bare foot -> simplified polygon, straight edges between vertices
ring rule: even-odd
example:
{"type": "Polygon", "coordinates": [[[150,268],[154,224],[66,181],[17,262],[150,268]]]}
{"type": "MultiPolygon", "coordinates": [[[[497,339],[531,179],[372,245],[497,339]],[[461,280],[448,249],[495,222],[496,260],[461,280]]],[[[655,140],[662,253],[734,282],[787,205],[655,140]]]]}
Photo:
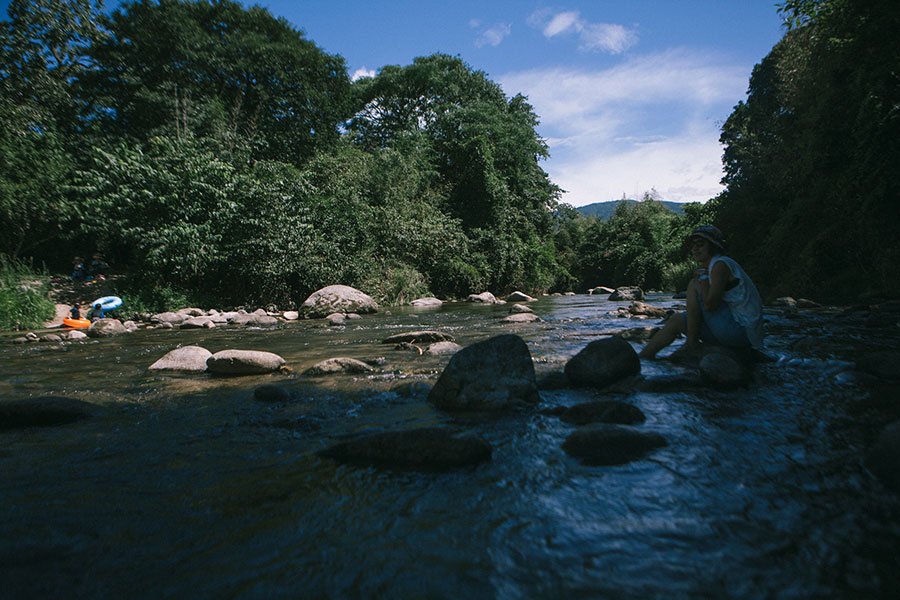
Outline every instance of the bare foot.
{"type": "Polygon", "coordinates": [[[698,344],[691,344],[693,345],[684,344],[663,359],[678,362],[696,362],[701,356],[701,350],[698,344]]]}

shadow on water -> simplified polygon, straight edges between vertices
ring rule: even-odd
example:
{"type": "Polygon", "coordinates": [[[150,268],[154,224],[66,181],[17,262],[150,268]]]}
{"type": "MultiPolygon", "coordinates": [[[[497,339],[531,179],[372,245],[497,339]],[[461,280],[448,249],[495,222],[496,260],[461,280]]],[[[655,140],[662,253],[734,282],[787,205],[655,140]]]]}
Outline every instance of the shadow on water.
{"type": "MultiPolygon", "coordinates": [[[[456,304],[432,311],[397,309],[334,329],[317,322],[288,323],[271,330],[142,331],[128,336],[51,350],[46,344],[0,346],[3,369],[0,395],[16,398],[49,394],[85,399],[98,407],[96,418],[61,427],[0,433],[0,502],[0,564],[6,592],[15,597],[269,597],[732,598],[891,597],[899,588],[900,501],[866,473],[859,459],[884,418],[867,387],[845,377],[852,349],[844,356],[801,356],[789,350],[793,339],[808,333],[839,336],[828,315],[792,320],[769,314],[770,346],[780,361],[758,367],[752,386],[729,393],[690,385],[653,393],[635,385],[612,392],[561,390],[542,392],[539,409],[611,397],[636,404],[648,417],[642,428],[663,434],[669,444],[641,460],[615,467],[587,467],[567,456],[560,446],[573,427],[538,411],[461,421],[428,405],[426,391],[449,359],[394,349],[381,340],[405,330],[437,329],[451,333],[462,346],[502,333],[515,332],[527,341],[539,375],[557,370],[600,332],[649,324],[611,317],[615,304],[590,296],[544,298],[533,306],[542,322],[512,325],[499,322],[509,307],[456,304]],[[317,457],[314,452],[354,433],[440,425],[458,424],[483,435],[494,448],[491,462],[443,473],[411,473],[344,466],[317,457]],[[157,376],[145,368],[172,348],[187,344],[272,351],[284,357],[294,374],[233,378],[157,376]],[[309,379],[301,372],[319,360],[336,356],[382,361],[378,375],[309,379]],[[254,388],[276,382],[291,394],[289,402],[263,403],[252,399],[254,388]]],[[[682,368],[661,361],[642,364],[645,379],[683,374],[682,368]]],[[[656,297],[653,304],[675,305],[668,297],[656,297]]]]}

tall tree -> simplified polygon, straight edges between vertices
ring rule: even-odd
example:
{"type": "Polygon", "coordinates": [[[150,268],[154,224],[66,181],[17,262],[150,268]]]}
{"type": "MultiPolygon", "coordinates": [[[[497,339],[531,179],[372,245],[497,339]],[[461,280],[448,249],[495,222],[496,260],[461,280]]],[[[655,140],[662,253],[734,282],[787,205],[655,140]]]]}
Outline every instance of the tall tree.
{"type": "Polygon", "coordinates": [[[142,0],[124,4],[109,18],[110,39],[93,47],[92,55],[98,67],[84,82],[86,88],[100,91],[94,108],[110,134],[144,140],[155,134],[216,136],[227,150],[248,150],[251,159],[275,159],[299,165],[312,156],[317,148],[337,140],[339,126],[349,115],[349,82],[343,58],[325,53],[282,18],[274,18],[266,9],[256,6],[248,9],[227,0],[142,0]]]}

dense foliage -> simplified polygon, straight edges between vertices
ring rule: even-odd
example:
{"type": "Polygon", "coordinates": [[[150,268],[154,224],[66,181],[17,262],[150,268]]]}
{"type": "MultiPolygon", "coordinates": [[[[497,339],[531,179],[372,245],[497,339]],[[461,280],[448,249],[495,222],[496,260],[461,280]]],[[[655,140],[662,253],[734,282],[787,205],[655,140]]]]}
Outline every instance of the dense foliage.
{"type": "Polygon", "coordinates": [[[900,289],[897,276],[900,248],[895,239],[900,208],[897,172],[900,165],[900,55],[900,6],[893,0],[791,0],[781,7],[792,28],[753,71],[747,100],[737,105],[722,129],[727,189],[716,202],[718,223],[731,234],[732,249],[744,258],[746,267],[772,292],[851,298],[862,292],[897,293],[900,289]]]}
{"type": "Polygon", "coordinates": [[[100,251],[125,279],[117,283],[132,304],[151,307],[180,302],[297,304],[318,287],[338,283],[355,286],[386,302],[402,302],[418,296],[458,297],[488,289],[499,295],[517,288],[532,293],[634,284],[650,288],[682,289],[692,269],[681,244],[685,234],[701,222],[716,222],[730,235],[732,251],[768,290],[814,295],[830,285],[896,292],[897,247],[891,236],[897,210],[898,76],[897,10],[889,0],[791,0],[781,7],[791,29],[754,71],[748,94],[722,128],[726,192],[706,205],[688,205],[680,216],[666,210],[651,191],[639,203],[621,203],[608,221],[585,217],[557,200],[560,192],[540,166],[548,147],[535,131],[539,119],[522,95],[511,96],[460,58],[437,54],[381,68],[377,75],[350,82],[343,59],[323,51],[290,24],[259,7],[246,8],[228,0],[134,0],[107,14],[92,0],[12,0],[0,34],[0,251],[12,261],[23,256],[66,273],[72,255],[100,251]]]}

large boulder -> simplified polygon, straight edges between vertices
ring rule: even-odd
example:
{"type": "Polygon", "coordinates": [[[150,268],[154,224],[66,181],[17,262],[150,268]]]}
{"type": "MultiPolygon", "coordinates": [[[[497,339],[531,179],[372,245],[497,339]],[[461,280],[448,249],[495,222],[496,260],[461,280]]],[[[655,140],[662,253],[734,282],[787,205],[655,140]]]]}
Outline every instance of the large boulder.
{"type": "Polygon", "coordinates": [[[359,374],[370,373],[376,371],[371,366],[359,360],[346,357],[337,357],[318,362],[304,372],[304,375],[311,376],[316,376],[336,374],[359,374]]]}
{"type": "Polygon", "coordinates": [[[624,464],[642,457],[655,448],[666,446],[666,441],[660,434],[645,432],[626,426],[603,423],[594,423],[577,429],[567,438],[562,447],[566,453],[589,465],[615,465],[624,464]]]}
{"type": "Polygon", "coordinates": [[[624,286],[622,287],[618,287],[607,299],[611,301],[639,301],[644,299],[644,292],[640,287],[634,286],[624,286]]]}
{"type": "Polygon", "coordinates": [[[381,343],[388,344],[411,343],[429,343],[447,341],[454,341],[454,336],[443,332],[431,330],[425,330],[423,331],[415,331],[396,334],[384,339],[381,343]]]}
{"type": "Polygon", "coordinates": [[[900,494],[900,421],[895,421],[887,426],[880,434],[866,455],[866,465],[882,482],[885,486],[900,494]]]}
{"type": "Polygon", "coordinates": [[[632,375],[638,375],[641,369],[640,360],[637,354],[628,342],[618,337],[610,337],[592,342],[566,363],[565,373],[568,380],[573,386],[601,388],[632,375]]]}
{"type": "Polygon", "coordinates": [[[438,408],[451,411],[468,410],[480,411],[485,410],[495,411],[536,403],[539,398],[532,359],[526,343],[517,335],[500,335],[467,347],[455,353],[429,394],[429,401],[438,408]]]}
{"type": "Polygon", "coordinates": [[[498,299],[489,291],[485,291],[480,294],[470,294],[467,298],[467,302],[479,303],[486,304],[501,304],[505,302],[498,299]]]}
{"type": "Polygon", "coordinates": [[[278,370],[285,364],[285,360],[276,354],[270,352],[229,349],[215,353],[207,359],[207,368],[210,373],[221,375],[244,375],[269,373],[278,370]]]}
{"type": "Polygon", "coordinates": [[[88,336],[96,338],[109,337],[118,335],[129,332],[119,320],[110,318],[104,318],[93,322],[87,330],[88,336]]]}
{"type": "Polygon", "coordinates": [[[355,313],[364,314],[378,312],[378,306],[374,299],[362,292],[351,287],[342,285],[332,285],[316,291],[307,298],[299,309],[299,313],[306,318],[321,318],[333,313],[355,313]]]}
{"type": "Polygon", "coordinates": [[[187,372],[194,373],[200,373],[207,371],[207,360],[213,355],[210,351],[204,348],[197,346],[185,346],[170,351],[151,365],[147,370],[156,371],[187,372]]]}
{"type": "Polygon", "coordinates": [[[430,427],[418,429],[370,434],[336,444],[318,452],[319,456],[360,465],[419,470],[446,469],[480,463],[491,458],[492,450],[490,444],[475,432],[457,432],[443,427],[430,427]]]}
{"type": "Polygon", "coordinates": [[[74,422],[91,417],[93,410],[91,404],[73,398],[48,396],[9,401],[0,401],[0,431],[4,431],[34,427],[56,426],[74,422]]]}

